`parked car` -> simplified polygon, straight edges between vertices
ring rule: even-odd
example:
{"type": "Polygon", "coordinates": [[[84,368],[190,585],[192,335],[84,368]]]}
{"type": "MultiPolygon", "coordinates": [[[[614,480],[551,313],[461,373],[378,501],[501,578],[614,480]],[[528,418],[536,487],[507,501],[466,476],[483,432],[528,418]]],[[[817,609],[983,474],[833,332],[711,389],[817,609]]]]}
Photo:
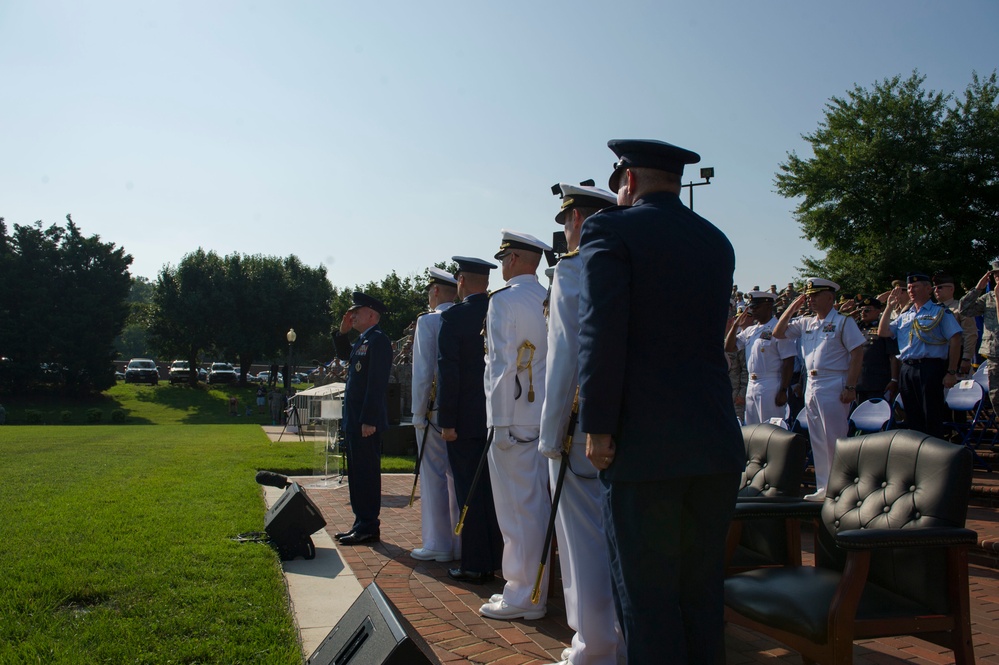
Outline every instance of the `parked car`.
{"type": "Polygon", "coordinates": [[[190,362],[185,360],[174,360],[171,364],[169,368],[168,374],[171,385],[176,383],[189,382],[191,375],[190,362]]]}
{"type": "MultiPolygon", "coordinates": [[[[269,383],[270,379],[270,370],[264,370],[257,375],[257,381],[265,384],[269,383]]],[[[283,374],[280,372],[278,372],[276,382],[277,384],[282,385],[283,383],[283,374]]]]}
{"type": "Polygon", "coordinates": [[[231,364],[222,362],[215,362],[212,365],[207,378],[207,383],[212,384],[235,383],[238,379],[238,375],[231,364]]]}
{"type": "Polygon", "coordinates": [[[149,359],[138,358],[130,360],[126,368],[125,375],[125,383],[149,383],[152,385],[157,385],[160,377],[155,361],[149,359]]]}

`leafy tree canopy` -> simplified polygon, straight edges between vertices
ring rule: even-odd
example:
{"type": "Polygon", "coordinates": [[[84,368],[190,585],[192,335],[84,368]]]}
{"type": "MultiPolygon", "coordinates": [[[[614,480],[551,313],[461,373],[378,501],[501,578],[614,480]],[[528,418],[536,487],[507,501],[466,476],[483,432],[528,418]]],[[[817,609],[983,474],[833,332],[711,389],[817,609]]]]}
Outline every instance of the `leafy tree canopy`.
{"type": "Polygon", "coordinates": [[[296,330],[296,348],[306,348],[304,356],[314,355],[315,350],[331,347],[330,331],[331,325],[330,304],[333,293],[324,268],[309,268],[294,256],[283,259],[258,255],[246,256],[234,254],[223,257],[200,249],[184,257],[176,267],[167,265],[160,273],[152,291],[154,308],[150,332],[151,343],[164,355],[184,359],[196,366],[201,355],[207,354],[209,360],[234,360],[240,367],[240,380],[244,382],[246,373],[253,362],[285,361],[288,329],[296,330]]]}
{"type": "Polygon", "coordinates": [[[907,80],[898,76],[876,83],[870,90],[857,86],[843,97],[831,97],[817,131],[802,136],[811,146],[813,157],[803,158],[791,151],[774,179],[779,194],[799,200],[794,214],[805,236],[826,252],[825,258],[803,257],[802,274],[832,278],[850,291],[880,292],[911,270],[949,272],[966,285],[973,285],[999,251],[999,90],[996,73],[983,80],[976,73],[962,97],[924,89],[925,77],[915,71],[907,80]]]}
{"type": "Polygon", "coordinates": [[[66,227],[55,225],[43,227],[41,221],[25,226],[15,224],[11,234],[0,217],[0,338],[0,389],[30,391],[44,383],[55,383],[69,394],[104,390],[115,383],[112,362],[115,356],[113,342],[123,329],[129,310],[127,302],[131,281],[128,270],[133,258],[112,243],[102,242],[97,234],[86,238],[68,214],[66,227]]]}

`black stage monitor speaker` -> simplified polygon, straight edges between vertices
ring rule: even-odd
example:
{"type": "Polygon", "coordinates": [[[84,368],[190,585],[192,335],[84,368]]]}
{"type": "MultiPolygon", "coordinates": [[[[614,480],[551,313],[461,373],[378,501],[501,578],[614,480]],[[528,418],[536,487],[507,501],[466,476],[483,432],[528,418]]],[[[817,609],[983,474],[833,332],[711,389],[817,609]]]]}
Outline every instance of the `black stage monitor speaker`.
{"type": "Polygon", "coordinates": [[[307,559],[315,558],[315,548],[310,535],[327,525],[319,509],[297,483],[292,482],[282,495],[267,512],[265,516],[265,531],[277,548],[282,560],[290,560],[300,555],[307,559]]]}
{"type": "Polygon", "coordinates": [[[349,609],[308,660],[309,665],[441,665],[429,646],[378,587],[376,583],[371,583],[349,609]]]}

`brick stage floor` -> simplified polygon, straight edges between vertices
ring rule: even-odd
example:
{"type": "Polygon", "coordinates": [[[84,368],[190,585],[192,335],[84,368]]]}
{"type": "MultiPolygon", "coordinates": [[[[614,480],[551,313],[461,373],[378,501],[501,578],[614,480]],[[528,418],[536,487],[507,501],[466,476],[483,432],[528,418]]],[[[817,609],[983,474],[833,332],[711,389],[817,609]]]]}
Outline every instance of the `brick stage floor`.
{"type": "MultiPolygon", "coordinates": [[[[541,664],[556,662],[573,635],[567,625],[559,586],[549,599],[547,616],[543,620],[503,622],[478,616],[477,609],[489,596],[502,590],[502,580],[480,586],[455,583],[447,577],[447,563],[415,561],[407,553],[421,544],[419,502],[410,509],[407,504],[413,480],[410,474],[383,474],[381,543],[339,548],[340,554],[363,587],[374,580],[433,648],[442,663],[541,664]]],[[[969,513],[968,527],[979,531],[980,548],[974,552],[970,572],[972,623],[976,657],[979,663],[999,663],[999,568],[995,568],[999,537],[999,514],[987,496],[999,487],[999,474],[975,473],[974,504],[969,513]]],[[[896,663],[930,664],[953,663],[951,653],[933,644],[909,637],[856,641],[854,662],[860,665],[884,665],[896,663]]],[[[753,632],[729,624],[726,630],[728,665],[748,663],[801,663],[799,655],[753,632]]],[[[328,489],[308,488],[309,495],[322,510],[330,535],[349,526],[353,519],[349,506],[347,489],[345,485],[328,489]]],[[[806,542],[806,561],[810,563],[809,546],[806,542]]]]}

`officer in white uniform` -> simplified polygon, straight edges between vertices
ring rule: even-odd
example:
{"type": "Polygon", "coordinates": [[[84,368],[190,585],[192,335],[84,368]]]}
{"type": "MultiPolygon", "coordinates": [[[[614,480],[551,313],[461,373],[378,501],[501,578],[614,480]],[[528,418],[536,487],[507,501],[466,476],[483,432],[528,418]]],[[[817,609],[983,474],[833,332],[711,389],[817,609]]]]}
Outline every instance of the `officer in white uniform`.
{"type": "Polygon", "coordinates": [[[442,438],[437,420],[437,377],[438,335],[441,325],[440,315],[454,304],[457,292],[457,280],[447,272],[436,267],[431,267],[427,292],[430,311],[418,317],[413,338],[412,405],[417,442],[424,442],[419,476],[422,526],[422,547],[413,550],[410,557],[420,560],[434,560],[444,562],[460,558],[460,537],[453,534],[453,525],[458,522],[459,511],[446,445],[442,438]],[[427,410],[429,404],[431,408],[429,420],[427,410]]]}
{"type": "Polygon", "coordinates": [[[502,597],[480,606],[481,615],[498,619],[539,619],[546,613],[547,573],[542,583],[541,601],[532,605],[531,595],[542,551],[550,507],[547,466],[537,447],[545,389],[545,361],[547,350],[547,335],[543,304],[547,294],[535,275],[543,253],[552,248],[530,235],[503,229],[501,248],[494,258],[502,262],[502,274],[507,284],[491,294],[486,319],[486,364],[484,380],[487,423],[493,434],[488,457],[496,513],[504,544],[502,570],[506,582],[502,597]]]}
{"type": "MultiPolygon", "coordinates": [[[[586,457],[586,438],[576,423],[573,431],[568,463],[558,506],[556,522],[567,622],[576,632],[570,647],[562,653],[561,665],[617,665],[619,651],[624,655],[624,642],[616,618],[601,504],[602,487],[595,468],[586,457]]],[[[553,496],[562,461],[562,453],[578,384],[580,261],[578,249],[581,228],[586,218],[597,211],[616,204],[616,195],[592,186],[578,186],[561,183],[552,189],[563,196],[561,210],[555,218],[557,223],[564,225],[568,251],[556,265],[550,299],[546,385],[538,450],[549,459],[549,473],[553,496]]]]}
{"type": "Polygon", "coordinates": [[[833,308],[839,285],[826,279],[810,278],[806,284],[805,292],[791,303],[781,316],[773,332],[774,338],[799,340],[807,377],[805,397],[805,411],[812,449],[816,479],[816,492],[803,498],[813,501],[824,501],[836,440],[847,436],[850,407],[856,396],[856,387],[862,366],[865,337],[852,317],[842,315],[833,308]],[[806,301],[816,315],[791,320],[806,301]]]}
{"type": "Polygon", "coordinates": [[[773,331],[778,319],[772,315],[777,294],[771,292],[749,291],[750,302],[748,307],[735,321],[726,336],[725,350],[729,353],[744,349],[749,377],[746,395],[745,425],[769,422],[773,418],[786,418],[787,391],[793,371],[796,346],[792,340],[773,340],[773,331]],[[753,319],[756,323],[744,328],[753,319]]]}

